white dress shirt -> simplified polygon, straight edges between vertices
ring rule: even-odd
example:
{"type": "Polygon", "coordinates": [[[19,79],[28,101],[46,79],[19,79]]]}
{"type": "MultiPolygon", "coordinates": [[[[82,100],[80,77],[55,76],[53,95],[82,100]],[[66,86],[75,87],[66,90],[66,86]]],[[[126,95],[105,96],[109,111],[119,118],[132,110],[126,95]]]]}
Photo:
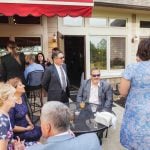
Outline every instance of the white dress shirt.
{"type": "Polygon", "coordinates": [[[90,95],[89,98],[89,103],[99,104],[99,98],[98,93],[98,89],[100,85],[99,82],[97,86],[93,85],[91,81],[90,95]]]}
{"type": "Polygon", "coordinates": [[[62,86],[62,80],[60,67],[62,67],[63,72],[65,76],[65,81],[67,86],[67,80],[66,73],[63,68],[62,66],[59,66],[55,64],[55,66],[57,70],[61,83],[62,86]]]}

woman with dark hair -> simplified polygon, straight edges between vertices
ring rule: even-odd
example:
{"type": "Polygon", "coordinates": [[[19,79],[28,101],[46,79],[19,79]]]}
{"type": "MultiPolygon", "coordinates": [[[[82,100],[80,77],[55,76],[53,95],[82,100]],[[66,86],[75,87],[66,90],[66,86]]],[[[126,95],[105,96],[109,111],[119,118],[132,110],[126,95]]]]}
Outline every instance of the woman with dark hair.
{"type": "Polygon", "coordinates": [[[25,101],[26,98],[24,94],[25,92],[25,86],[24,86],[19,78],[13,78],[8,81],[9,85],[10,84],[16,89],[15,96],[15,107],[11,109],[9,113],[10,119],[11,124],[14,132],[14,137],[16,140],[17,136],[22,140],[25,140],[27,142],[34,141],[38,141],[40,139],[41,135],[41,128],[37,126],[34,126],[32,122],[29,117],[28,113],[28,109],[25,101]]]}
{"type": "Polygon", "coordinates": [[[122,77],[120,85],[120,93],[123,97],[127,96],[127,97],[123,119],[120,134],[120,138],[121,144],[129,150],[149,150],[150,148],[150,37],[149,39],[145,39],[141,41],[138,47],[137,54],[140,60],[137,63],[129,65],[125,70],[122,77]]]}
{"type": "Polygon", "coordinates": [[[22,82],[25,83],[24,75],[25,63],[25,57],[23,53],[17,52],[17,46],[15,42],[13,41],[8,41],[6,47],[7,52],[9,53],[4,56],[2,56],[1,60],[2,68],[3,72],[2,70],[2,77],[4,81],[6,81],[11,78],[17,77],[21,78],[22,82]]]}
{"type": "Polygon", "coordinates": [[[36,56],[36,63],[41,64],[44,68],[45,70],[45,67],[50,65],[51,63],[45,60],[44,54],[42,53],[38,53],[36,56]]]}

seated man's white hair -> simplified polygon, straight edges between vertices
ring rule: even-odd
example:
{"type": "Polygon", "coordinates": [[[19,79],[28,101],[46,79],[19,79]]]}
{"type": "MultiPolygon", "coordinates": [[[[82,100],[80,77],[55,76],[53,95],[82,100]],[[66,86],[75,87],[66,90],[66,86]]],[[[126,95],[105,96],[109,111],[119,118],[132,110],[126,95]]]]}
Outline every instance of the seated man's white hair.
{"type": "Polygon", "coordinates": [[[70,127],[70,118],[71,114],[69,108],[64,104],[60,102],[56,101],[50,101],[46,103],[45,103],[43,107],[42,106],[41,116],[41,120],[43,120],[47,122],[48,123],[54,124],[53,125],[57,131],[63,132],[68,130],[70,127]]]}

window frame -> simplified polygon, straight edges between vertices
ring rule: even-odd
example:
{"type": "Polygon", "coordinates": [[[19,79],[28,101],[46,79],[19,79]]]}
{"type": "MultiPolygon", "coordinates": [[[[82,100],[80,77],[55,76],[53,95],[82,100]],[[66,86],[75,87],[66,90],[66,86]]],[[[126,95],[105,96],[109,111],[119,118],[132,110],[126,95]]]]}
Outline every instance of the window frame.
{"type": "Polygon", "coordinates": [[[110,71],[117,70],[124,70],[126,66],[126,56],[127,46],[126,45],[127,41],[126,36],[115,36],[111,35],[110,37],[109,35],[109,63],[108,61],[109,65],[109,69],[110,71]],[[125,65],[123,69],[111,69],[111,38],[124,38],[125,40],[125,65]]]}
{"type": "Polygon", "coordinates": [[[104,27],[108,27],[109,23],[108,21],[108,17],[91,17],[93,18],[89,18],[88,21],[88,26],[91,27],[101,28],[104,27]],[[91,25],[90,23],[90,19],[94,18],[92,19],[96,18],[94,19],[106,19],[106,25],[99,26],[97,25],[91,25]]]}
{"type": "MultiPolygon", "coordinates": [[[[37,36],[39,35],[35,36],[23,36],[19,35],[21,36],[16,36],[15,35],[14,40],[17,38],[22,38],[27,37],[31,38],[29,37],[34,38],[34,37],[37,38],[35,37],[40,38],[41,48],[41,50],[39,51],[34,51],[36,52],[32,51],[27,51],[29,52],[20,51],[27,55],[33,53],[31,54],[36,54],[40,52],[43,52],[43,41],[42,43],[43,39],[42,35],[37,36]]],[[[0,56],[2,56],[6,54],[5,52],[5,48],[3,52],[0,51],[0,56]]],[[[8,37],[4,36],[0,36],[3,37],[9,38],[7,39],[10,40],[10,37],[6,36],[8,37]]],[[[19,47],[19,46],[18,45],[18,47],[19,47]]]]}
{"type": "Polygon", "coordinates": [[[40,23],[38,24],[30,23],[32,24],[25,24],[21,23],[19,24],[15,24],[13,20],[13,16],[8,16],[8,23],[0,23],[0,25],[6,24],[9,25],[28,25],[26,26],[35,25],[42,25],[43,20],[42,19],[42,15],[40,18],[40,23]]]}
{"type": "Polygon", "coordinates": [[[150,22],[150,20],[139,20],[139,28],[142,29],[150,29],[150,26],[149,28],[143,27],[141,27],[141,21],[146,22],[150,22]]]}
{"type": "Polygon", "coordinates": [[[14,39],[16,38],[20,38],[18,37],[23,38],[27,37],[31,38],[29,37],[34,38],[34,37],[37,38],[35,37],[40,38],[41,47],[41,51],[36,51],[37,53],[33,53],[33,51],[30,51],[26,53],[27,52],[21,51],[26,55],[31,54],[35,54],[40,53],[38,52],[43,52],[43,41],[42,43],[43,39],[42,35],[37,36],[39,35],[33,36],[29,36],[31,35],[25,36],[20,36],[22,35],[18,36],[15,36],[14,39]]]}
{"type": "MultiPolygon", "coordinates": [[[[114,73],[118,72],[120,77],[120,72],[124,70],[126,68],[120,69],[111,69],[111,61],[110,57],[111,59],[110,53],[111,55],[111,47],[110,49],[111,44],[110,46],[111,42],[110,44],[111,37],[125,38],[125,68],[127,63],[126,61],[126,57],[127,47],[127,36],[122,35],[118,36],[112,35],[90,35],[90,36],[89,39],[90,39],[90,37],[94,36],[100,37],[98,36],[106,37],[107,41],[107,45],[106,48],[107,46],[106,51],[106,64],[107,62],[106,66],[106,70],[101,69],[102,72],[104,72],[104,74],[114,73]]],[[[90,67],[91,65],[91,52],[90,54],[90,67]]],[[[90,47],[90,42],[91,40],[89,40],[89,45],[89,49],[90,47]]],[[[108,76],[107,74],[106,76],[108,76]]]]}
{"type": "Polygon", "coordinates": [[[108,17],[108,26],[111,28],[127,28],[128,24],[128,19],[126,18],[120,18],[112,17],[108,17]],[[125,20],[126,22],[126,23],[125,27],[117,26],[111,26],[110,24],[110,20],[112,19],[125,20]]]}
{"type": "Polygon", "coordinates": [[[63,26],[68,27],[83,27],[85,25],[84,18],[85,17],[78,16],[80,17],[75,17],[65,16],[71,18],[72,19],[81,17],[80,18],[82,19],[82,21],[81,25],[68,25],[64,23],[64,18],[66,17],[62,17],[62,22],[63,26]]]}

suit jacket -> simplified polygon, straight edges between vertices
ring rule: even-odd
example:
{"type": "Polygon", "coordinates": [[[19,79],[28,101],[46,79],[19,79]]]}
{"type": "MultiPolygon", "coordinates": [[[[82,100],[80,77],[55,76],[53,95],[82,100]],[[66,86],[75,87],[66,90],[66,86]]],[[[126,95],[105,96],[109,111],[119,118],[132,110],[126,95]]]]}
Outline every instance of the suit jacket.
{"type": "Polygon", "coordinates": [[[37,144],[32,146],[27,149],[28,150],[63,150],[61,149],[66,150],[101,150],[101,145],[100,147],[99,141],[96,134],[94,133],[90,133],[86,134],[83,134],[77,137],[75,137],[71,135],[67,134],[67,135],[56,136],[50,137],[48,138],[45,144],[37,144]]]}
{"type": "MultiPolygon", "coordinates": [[[[48,92],[48,101],[56,101],[67,102],[69,101],[68,97],[70,97],[69,90],[69,81],[67,75],[68,74],[66,74],[67,80],[67,84],[66,91],[63,90],[61,84],[61,83],[58,72],[54,64],[51,65],[46,69],[43,77],[42,84],[43,88],[48,92]]],[[[64,63],[62,66],[66,73],[66,67],[66,66],[64,63]]]]}
{"type": "Polygon", "coordinates": [[[25,83],[24,75],[25,63],[25,57],[23,53],[19,53],[19,57],[21,64],[18,63],[15,58],[12,57],[11,54],[8,54],[4,56],[2,56],[1,61],[3,71],[2,72],[2,77],[4,81],[6,81],[11,78],[18,77],[22,79],[23,83],[25,83]]]}
{"type": "MultiPolygon", "coordinates": [[[[103,109],[107,111],[111,111],[112,107],[113,99],[113,91],[111,85],[109,84],[104,80],[100,80],[100,86],[98,87],[98,91],[99,103],[102,109],[103,109]]],[[[83,81],[78,92],[77,97],[77,101],[84,101],[89,102],[90,93],[91,85],[91,79],[83,81]]]]}

